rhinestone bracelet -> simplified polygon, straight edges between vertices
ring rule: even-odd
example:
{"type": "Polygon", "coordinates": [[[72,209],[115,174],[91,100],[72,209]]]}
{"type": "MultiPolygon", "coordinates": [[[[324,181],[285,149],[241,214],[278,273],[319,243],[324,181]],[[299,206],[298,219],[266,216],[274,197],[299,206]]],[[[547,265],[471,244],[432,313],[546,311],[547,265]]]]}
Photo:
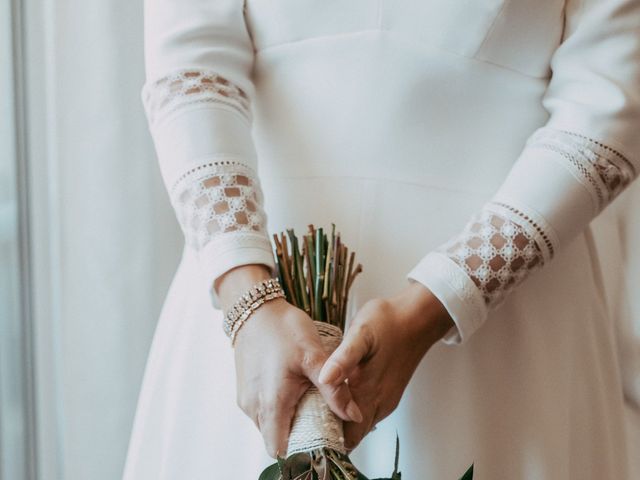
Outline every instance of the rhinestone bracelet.
{"type": "Polygon", "coordinates": [[[277,278],[270,278],[261,281],[254,285],[245,293],[240,298],[229,310],[226,314],[223,326],[224,331],[231,341],[233,347],[237,333],[246,321],[249,316],[261,305],[270,300],[281,297],[285,297],[284,291],[280,285],[277,278]]]}

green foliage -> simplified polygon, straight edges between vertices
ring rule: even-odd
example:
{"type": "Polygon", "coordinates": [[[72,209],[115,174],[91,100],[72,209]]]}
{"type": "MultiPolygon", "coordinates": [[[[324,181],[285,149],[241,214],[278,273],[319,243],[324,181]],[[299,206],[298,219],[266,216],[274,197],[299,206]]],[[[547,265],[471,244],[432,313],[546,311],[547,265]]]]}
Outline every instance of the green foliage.
{"type": "MultiPolygon", "coordinates": [[[[277,462],[264,469],[258,480],[369,480],[366,476],[357,470],[347,455],[330,449],[322,448],[307,452],[297,453],[285,459],[279,457],[277,462]]],[[[398,436],[396,436],[394,471],[390,478],[379,478],[370,480],[402,480],[401,474],[398,470],[400,442],[398,436]]],[[[459,480],[473,480],[473,464],[459,480]]]]}
{"type": "MultiPolygon", "coordinates": [[[[369,480],[366,476],[357,470],[347,455],[334,450],[323,448],[309,452],[297,453],[290,456],[286,460],[279,458],[277,463],[272,464],[262,472],[259,480],[369,480]]],[[[400,440],[396,439],[396,462],[394,471],[391,478],[381,478],[373,480],[401,480],[401,475],[398,471],[399,445],[400,440]]]]}
{"type": "Polygon", "coordinates": [[[297,453],[287,458],[286,460],[278,459],[278,463],[274,463],[262,472],[259,480],[357,480],[361,479],[366,480],[366,476],[362,478],[347,456],[336,451],[323,448],[309,452],[297,453]]]}
{"type": "Polygon", "coordinates": [[[473,478],[474,463],[471,466],[463,476],[460,480],[472,480],[473,478]]]}
{"type": "Polygon", "coordinates": [[[260,476],[258,480],[279,480],[281,475],[280,465],[278,463],[274,463],[265,469],[260,476]]]}

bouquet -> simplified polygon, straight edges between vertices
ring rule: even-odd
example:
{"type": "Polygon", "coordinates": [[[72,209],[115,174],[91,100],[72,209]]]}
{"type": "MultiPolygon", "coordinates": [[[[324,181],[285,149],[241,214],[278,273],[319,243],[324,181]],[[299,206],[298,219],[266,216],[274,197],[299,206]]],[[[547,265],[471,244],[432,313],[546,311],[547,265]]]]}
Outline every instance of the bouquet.
{"type": "MultiPolygon", "coordinates": [[[[359,263],[355,265],[355,252],[349,252],[332,223],[330,235],[312,225],[308,225],[308,233],[299,241],[292,228],[273,236],[275,245],[278,276],[288,302],[303,310],[312,318],[326,350],[329,355],[340,344],[346,321],[346,310],[349,292],[356,276],[363,271],[359,263]]],[[[311,386],[300,399],[293,419],[286,458],[280,458],[260,474],[259,480],[369,480],[352,465],[344,446],[342,421],[331,411],[315,386],[311,386]]],[[[396,438],[395,467],[390,478],[377,480],[401,480],[401,474],[398,470],[399,450],[399,440],[396,438]]],[[[473,475],[473,465],[461,479],[471,480],[473,475]]]]}

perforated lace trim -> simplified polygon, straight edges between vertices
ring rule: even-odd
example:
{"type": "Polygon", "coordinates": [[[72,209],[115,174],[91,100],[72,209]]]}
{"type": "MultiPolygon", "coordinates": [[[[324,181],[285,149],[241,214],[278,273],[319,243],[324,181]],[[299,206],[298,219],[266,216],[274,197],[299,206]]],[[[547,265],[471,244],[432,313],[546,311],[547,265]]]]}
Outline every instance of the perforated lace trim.
{"type": "Polygon", "coordinates": [[[170,190],[170,197],[187,244],[198,250],[221,234],[232,234],[237,236],[258,235],[268,238],[266,227],[267,218],[263,206],[263,196],[258,179],[253,169],[237,161],[222,160],[201,165],[190,170],[181,176],[170,190]]]}
{"type": "Polygon", "coordinates": [[[551,226],[542,218],[534,219],[532,215],[528,214],[517,208],[501,201],[493,200],[484,207],[502,217],[508,218],[512,221],[528,231],[542,251],[545,260],[552,258],[555,252],[554,243],[552,239],[551,226]]]}
{"type": "Polygon", "coordinates": [[[536,241],[537,233],[526,223],[522,224],[493,211],[487,206],[473,216],[460,234],[436,249],[449,257],[465,271],[481,292],[487,306],[496,306],[506,297],[507,293],[520,283],[533,268],[544,264],[544,256],[542,250],[536,241]]]}
{"type": "Polygon", "coordinates": [[[590,192],[595,201],[597,211],[601,211],[608,204],[633,181],[637,174],[635,167],[626,157],[614,149],[602,143],[578,133],[547,127],[541,127],[529,139],[527,143],[528,147],[548,149],[557,153],[566,159],[570,168],[576,173],[590,192]]]}
{"type": "Polygon", "coordinates": [[[242,88],[223,76],[215,72],[188,69],[177,71],[158,80],[144,84],[142,91],[142,98],[151,126],[165,119],[178,110],[196,104],[217,104],[232,108],[246,118],[248,122],[252,121],[249,97],[242,88]]]}
{"type": "MultiPolygon", "coordinates": [[[[557,247],[557,236],[546,220],[541,215],[522,210],[506,202],[496,200],[488,203],[468,221],[462,232],[435,250],[447,256],[463,270],[478,288],[486,305],[490,307],[500,304],[515,287],[526,278],[531,271],[542,266],[552,258],[557,247]]],[[[603,143],[578,133],[549,127],[541,127],[533,133],[527,142],[527,148],[537,148],[550,150],[560,154],[567,161],[566,165],[589,191],[599,211],[609,203],[637,177],[637,170],[633,163],[617,150],[603,143]]]]}

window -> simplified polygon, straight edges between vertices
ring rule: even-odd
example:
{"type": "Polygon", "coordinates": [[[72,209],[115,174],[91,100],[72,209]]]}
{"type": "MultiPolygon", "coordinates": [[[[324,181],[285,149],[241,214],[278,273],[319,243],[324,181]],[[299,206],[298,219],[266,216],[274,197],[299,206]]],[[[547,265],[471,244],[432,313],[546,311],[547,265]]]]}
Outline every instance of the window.
{"type": "Polygon", "coordinates": [[[19,24],[19,2],[0,2],[0,94],[3,99],[0,103],[0,433],[0,480],[35,478],[34,455],[35,450],[33,387],[31,365],[31,337],[28,295],[28,258],[26,189],[21,186],[25,181],[25,167],[21,143],[21,120],[19,82],[20,57],[19,24]]]}

